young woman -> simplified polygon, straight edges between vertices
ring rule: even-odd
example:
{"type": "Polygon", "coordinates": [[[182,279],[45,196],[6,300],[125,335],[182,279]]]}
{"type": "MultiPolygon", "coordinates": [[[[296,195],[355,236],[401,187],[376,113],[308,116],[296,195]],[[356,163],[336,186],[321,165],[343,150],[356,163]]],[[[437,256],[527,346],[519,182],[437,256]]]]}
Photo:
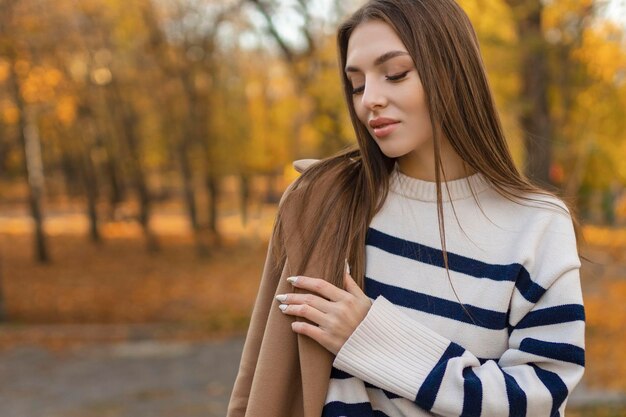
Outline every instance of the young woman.
{"type": "Polygon", "coordinates": [[[563,416],[567,397],[584,373],[584,318],[576,241],[572,219],[563,202],[529,182],[513,164],[487,82],[476,36],[466,15],[453,0],[373,0],[354,13],[338,30],[341,77],[359,147],[311,164],[286,191],[281,202],[239,372],[229,406],[229,416],[315,417],[348,416],[563,416]]]}

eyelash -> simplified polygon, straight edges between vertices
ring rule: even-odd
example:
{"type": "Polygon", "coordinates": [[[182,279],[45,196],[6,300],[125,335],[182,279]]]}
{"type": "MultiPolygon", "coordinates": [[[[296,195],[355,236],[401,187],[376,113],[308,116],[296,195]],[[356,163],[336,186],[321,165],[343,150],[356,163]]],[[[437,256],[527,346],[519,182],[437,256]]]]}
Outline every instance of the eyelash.
{"type": "MultiPolygon", "coordinates": [[[[406,71],[405,72],[398,74],[389,76],[385,76],[388,81],[399,81],[405,78],[410,71],[406,71]]],[[[364,90],[364,86],[352,89],[352,94],[354,95],[362,93],[364,90]]]]}

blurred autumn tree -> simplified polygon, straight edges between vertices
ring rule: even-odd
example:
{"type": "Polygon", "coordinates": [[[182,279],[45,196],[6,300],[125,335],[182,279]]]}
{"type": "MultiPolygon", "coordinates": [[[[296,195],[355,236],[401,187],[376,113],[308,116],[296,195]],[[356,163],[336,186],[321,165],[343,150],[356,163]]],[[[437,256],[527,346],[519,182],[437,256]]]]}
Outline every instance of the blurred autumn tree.
{"type": "Polygon", "coordinates": [[[623,188],[626,184],[626,167],[622,157],[626,152],[626,138],[623,111],[626,106],[626,46],[623,28],[606,18],[605,11],[608,1],[576,0],[555,0],[551,1],[525,0],[488,1],[464,0],[459,2],[468,13],[477,30],[490,78],[507,133],[517,160],[529,177],[541,183],[556,185],[565,196],[584,210],[589,204],[589,190],[602,191],[616,185],[623,188]]]}
{"type": "MultiPolygon", "coordinates": [[[[217,221],[224,177],[238,178],[240,212],[245,222],[251,197],[251,180],[262,175],[268,182],[266,201],[277,201],[279,181],[293,158],[326,156],[354,141],[339,84],[334,35],[337,21],[363,1],[245,0],[136,0],[2,0],[0,6],[0,175],[8,182],[25,181],[28,185],[28,200],[35,227],[36,257],[42,261],[48,259],[43,223],[43,202],[67,200],[80,201],[90,220],[89,235],[96,242],[101,240],[100,226],[106,221],[130,216],[140,224],[149,250],[160,247],[150,221],[156,203],[174,199],[182,201],[199,253],[206,254],[221,239],[217,221]]],[[[495,97],[516,161],[525,167],[529,176],[541,182],[552,182],[584,207],[593,191],[626,184],[626,167],[619,158],[626,153],[623,110],[626,106],[626,55],[622,28],[602,17],[603,1],[579,0],[459,0],[476,27],[495,97]]]]}

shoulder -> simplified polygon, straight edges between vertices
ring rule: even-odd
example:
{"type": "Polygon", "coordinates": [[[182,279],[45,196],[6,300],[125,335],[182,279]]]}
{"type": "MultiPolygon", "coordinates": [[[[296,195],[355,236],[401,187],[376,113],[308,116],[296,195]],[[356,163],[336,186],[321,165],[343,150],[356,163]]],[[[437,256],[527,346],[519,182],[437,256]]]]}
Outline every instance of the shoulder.
{"type": "Polygon", "coordinates": [[[483,215],[498,228],[511,231],[515,235],[514,239],[520,244],[524,242],[534,242],[538,245],[546,239],[567,240],[576,240],[575,219],[572,215],[568,206],[561,198],[552,194],[535,192],[512,198],[501,194],[493,188],[480,194],[478,204],[483,215]]]}
{"type": "Polygon", "coordinates": [[[568,244],[564,242],[571,242],[572,246],[576,244],[576,232],[572,215],[568,206],[562,199],[555,195],[546,193],[532,193],[525,196],[526,198],[514,203],[516,207],[512,208],[510,214],[517,219],[518,224],[521,226],[525,236],[531,240],[536,240],[537,245],[543,247],[551,246],[558,252],[560,247],[563,251],[568,244]]]}
{"type": "MultiPolygon", "coordinates": [[[[279,203],[279,207],[283,205],[285,201],[289,199],[294,190],[300,186],[302,181],[301,176],[297,176],[295,179],[290,182],[283,193],[279,203]]],[[[305,171],[312,165],[321,160],[318,159],[300,159],[292,161],[292,165],[297,172],[301,174],[305,171]]]]}
{"type": "Polygon", "coordinates": [[[521,202],[527,212],[532,219],[551,224],[571,225],[572,221],[572,216],[568,205],[560,198],[552,194],[534,193],[528,195],[526,199],[521,202]]]}
{"type": "Polygon", "coordinates": [[[526,221],[548,221],[558,219],[571,222],[572,218],[568,205],[559,197],[551,193],[536,192],[521,194],[512,191],[510,195],[505,195],[492,186],[486,192],[481,194],[479,200],[479,204],[484,205],[492,209],[505,213],[512,218],[518,223],[526,221]]]}
{"type": "Polygon", "coordinates": [[[292,162],[293,166],[300,174],[288,187],[290,199],[298,197],[310,200],[320,199],[337,184],[337,180],[344,171],[347,166],[345,158],[335,157],[321,159],[300,159],[292,162]]]}
{"type": "MultiPolygon", "coordinates": [[[[336,157],[322,159],[307,159],[294,161],[293,165],[300,174],[295,180],[290,183],[282,197],[279,210],[284,217],[299,223],[307,223],[320,216],[320,210],[328,208],[326,203],[331,200],[335,200],[341,182],[341,178],[347,166],[346,160],[336,157]]],[[[331,218],[334,214],[326,210],[325,214],[331,218]]]]}

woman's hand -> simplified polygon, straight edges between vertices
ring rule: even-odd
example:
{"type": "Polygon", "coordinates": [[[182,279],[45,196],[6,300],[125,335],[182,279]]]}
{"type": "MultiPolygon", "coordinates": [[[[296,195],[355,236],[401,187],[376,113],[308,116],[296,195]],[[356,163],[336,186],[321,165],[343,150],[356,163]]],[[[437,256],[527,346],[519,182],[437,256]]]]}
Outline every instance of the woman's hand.
{"type": "Polygon", "coordinates": [[[321,297],[314,294],[300,294],[292,293],[279,295],[275,298],[282,303],[279,307],[284,313],[305,318],[318,325],[317,326],[299,321],[292,322],[292,329],[297,333],[311,337],[332,353],[336,355],[367,314],[372,304],[370,300],[353,279],[350,274],[349,266],[346,261],[346,267],[344,275],[344,289],[341,289],[322,279],[303,276],[287,278],[295,287],[308,290],[321,295],[321,297]]]}

